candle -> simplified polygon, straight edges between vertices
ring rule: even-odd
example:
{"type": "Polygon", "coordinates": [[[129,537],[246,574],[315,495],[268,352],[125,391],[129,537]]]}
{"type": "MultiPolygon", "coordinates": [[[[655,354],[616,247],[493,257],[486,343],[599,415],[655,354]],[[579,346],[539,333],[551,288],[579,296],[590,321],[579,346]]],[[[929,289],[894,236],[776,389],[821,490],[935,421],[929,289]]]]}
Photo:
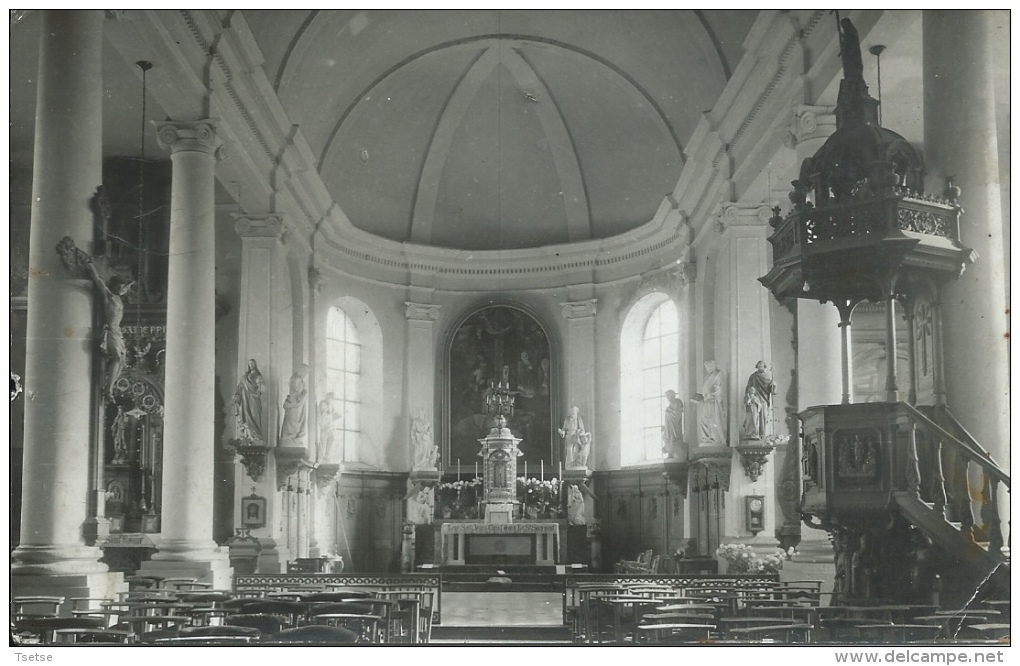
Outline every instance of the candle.
{"type": "Polygon", "coordinates": [[[540,460],[541,467],[540,471],[541,481],[544,482],[544,458],[541,462],[540,460]]]}
{"type": "Polygon", "coordinates": [[[461,459],[458,458],[457,463],[457,468],[458,466],[457,473],[457,480],[460,481],[461,479],[461,459]]]}
{"type": "Polygon", "coordinates": [[[525,460],[524,465],[524,475],[525,481],[527,478],[527,463],[525,460]]]}
{"type": "Polygon", "coordinates": [[[478,477],[478,467],[477,462],[475,462],[474,467],[474,478],[477,479],[478,477]]]}
{"type": "Polygon", "coordinates": [[[558,476],[557,478],[562,481],[562,475],[563,477],[562,470],[562,462],[561,460],[558,464],[558,476]]]}

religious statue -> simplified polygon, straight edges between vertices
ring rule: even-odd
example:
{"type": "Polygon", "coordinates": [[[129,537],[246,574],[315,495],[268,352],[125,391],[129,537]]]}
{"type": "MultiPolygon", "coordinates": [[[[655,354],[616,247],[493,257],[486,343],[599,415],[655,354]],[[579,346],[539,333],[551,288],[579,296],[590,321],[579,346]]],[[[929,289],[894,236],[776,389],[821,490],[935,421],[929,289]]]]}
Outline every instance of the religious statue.
{"type": "Polygon", "coordinates": [[[686,453],[684,439],[684,403],[673,390],[667,390],[665,395],[669,403],[664,414],[664,423],[662,427],[662,453],[668,458],[686,458],[686,453]]]}
{"type": "Polygon", "coordinates": [[[124,464],[128,464],[128,448],[126,438],[127,421],[128,417],[119,405],[117,408],[117,414],[111,425],[111,431],[113,436],[114,448],[114,454],[111,462],[115,465],[124,464]]]}
{"type": "Polygon", "coordinates": [[[289,383],[289,393],[285,400],[283,407],[284,413],[280,436],[280,445],[287,446],[301,447],[305,445],[307,414],[307,397],[306,378],[308,371],[308,365],[302,365],[292,373],[289,383]]]}
{"type": "Polygon", "coordinates": [[[413,420],[411,426],[412,447],[414,457],[413,470],[435,470],[437,460],[439,455],[438,446],[434,443],[432,426],[427,417],[426,412],[423,408],[413,420]]]}
{"type": "Polygon", "coordinates": [[[134,283],[115,275],[107,281],[102,278],[94,264],[93,258],[83,251],[76,247],[72,239],[65,236],[58,244],[56,249],[63,262],[69,269],[76,270],[82,266],[89,277],[102,295],[104,312],[103,334],[100,344],[100,348],[106,360],[103,393],[106,400],[113,403],[113,389],[127,363],[127,348],[121,328],[124,311],[123,297],[134,283]]]}
{"type": "Polygon", "coordinates": [[[568,523],[572,525],[582,525],[586,524],[585,508],[585,502],[583,494],[577,485],[570,485],[567,498],[567,515],[568,523]]]}
{"type": "Polygon", "coordinates": [[[328,393],[318,404],[316,425],[318,430],[317,460],[330,463],[333,459],[333,452],[335,441],[335,428],[338,415],[333,406],[333,393],[328,393]]]}
{"type": "Polygon", "coordinates": [[[840,55],[845,79],[858,79],[863,80],[863,63],[859,35],[849,18],[842,18],[838,24],[838,28],[840,48],[840,55]]]}
{"type": "Polygon", "coordinates": [[[265,391],[265,385],[263,377],[257,366],[255,359],[250,359],[246,370],[235,391],[234,398],[238,438],[264,443],[262,395],[265,391]]]}
{"type": "Polygon", "coordinates": [[[727,407],[725,392],[725,375],[718,369],[715,360],[706,360],[704,364],[706,375],[700,392],[694,395],[691,400],[697,404],[698,446],[728,445],[727,407]]]}
{"type": "Polygon", "coordinates": [[[592,436],[590,432],[585,431],[583,422],[579,414],[579,409],[576,405],[571,407],[563,423],[562,427],[557,430],[564,442],[564,448],[567,460],[567,469],[573,469],[586,468],[586,466],[590,451],[592,436]]]}
{"type": "Polygon", "coordinates": [[[748,379],[744,395],[745,415],[741,433],[741,440],[759,440],[767,435],[771,426],[771,417],[772,396],[776,394],[777,388],[770,373],[764,361],[759,361],[756,365],[756,370],[748,379]]]}
{"type": "Polygon", "coordinates": [[[408,480],[408,491],[404,498],[407,502],[407,521],[415,524],[432,524],[434,516],[435,490],[433,486],[408,480]]]}

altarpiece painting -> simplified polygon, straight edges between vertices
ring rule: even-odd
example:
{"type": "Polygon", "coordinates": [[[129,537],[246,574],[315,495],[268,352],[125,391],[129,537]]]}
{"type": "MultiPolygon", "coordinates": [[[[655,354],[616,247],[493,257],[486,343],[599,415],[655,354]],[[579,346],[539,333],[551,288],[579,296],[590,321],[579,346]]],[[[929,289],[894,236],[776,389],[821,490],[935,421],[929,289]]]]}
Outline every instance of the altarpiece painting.
{"type": "Polygon", "coordinates": [[[549,339],[541,324],[531,315],[514,307],[501,305],[487,307],[467,317],[454,334],[447,360],[449,373],[448,396],[450,432],[447,467],[459,465],[468,470],[478,458],[479,439],[486,437],[496,417],[487,410],[487,400],[494,386],[507,385],[514,400],[513,414],[507,416],[508,426],[513,434],[523,440],[520,447],[524,454],[518,461],[518,468],[523,475],[523,464],[528,463],[528,476],[538,476],[542,464],[548,465],[548,476],[555,475],[555,461],[559,459],[553,452],[552,421],[552,364],[549,339]]]}

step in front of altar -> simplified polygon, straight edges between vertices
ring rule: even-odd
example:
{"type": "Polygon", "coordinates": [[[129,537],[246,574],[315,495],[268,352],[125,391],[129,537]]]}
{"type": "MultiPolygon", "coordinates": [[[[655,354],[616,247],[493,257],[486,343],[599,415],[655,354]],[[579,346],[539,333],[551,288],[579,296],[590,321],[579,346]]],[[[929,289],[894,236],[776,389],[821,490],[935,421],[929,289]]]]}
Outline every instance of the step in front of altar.
{"type": "Polygon", "coordinates": [[[558,574],[554,566],[524,565],[452,565],[437,568],[442,577],[442,585],[444,592],[535,592],[562,591],[562,576],[558,574]]]}

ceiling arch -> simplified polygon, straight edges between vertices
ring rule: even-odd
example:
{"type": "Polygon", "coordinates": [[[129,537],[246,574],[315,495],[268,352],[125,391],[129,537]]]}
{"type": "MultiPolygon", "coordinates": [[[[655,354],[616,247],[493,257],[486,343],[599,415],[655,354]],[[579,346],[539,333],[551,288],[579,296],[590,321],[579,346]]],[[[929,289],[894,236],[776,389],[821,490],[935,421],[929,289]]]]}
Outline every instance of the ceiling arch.
{"type": "Polygon", "coordinates": [[[317,158],[317,168],[330,194],[355,227],[392,240],[463,249],[536,247],[618,235],[648,221],[675,184],[683,164],[683,145],[723,88],[755,12],[727,13],[723,10],[449,10],[321,10],[289,12],[286,22],[251,10],[253,33],[263,49],[279,98],[317,158]]]}

